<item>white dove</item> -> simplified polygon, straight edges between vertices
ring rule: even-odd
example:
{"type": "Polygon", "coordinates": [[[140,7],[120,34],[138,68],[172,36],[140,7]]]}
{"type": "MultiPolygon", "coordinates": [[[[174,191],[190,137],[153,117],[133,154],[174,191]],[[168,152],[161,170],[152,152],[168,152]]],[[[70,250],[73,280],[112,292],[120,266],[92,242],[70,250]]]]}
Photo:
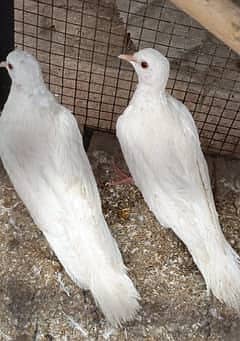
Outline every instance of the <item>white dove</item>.
{"type": "Polygon", "coordinates": [[[151,48],[146,48],[132,55],[120,55],[119,57],[131,63],[138,75],[138,85],[129,105],[117,121],[117,135],[126,161],[135,183],[142,193],[150,209],[162,225],[173,229],[176,234],[186,245],[200,271],[205,279],[207,287],[217,298],[236,310],[240,310],[240,276],[239,257],[226,240],[221,230],[211,188],[207,164],[201,149],[198,133],[193,119],[187,108],[180,102],[166,93],[165,89],[169,75],[169,62],[162,54],[151,48]]]}
{"type": "Polygon", "coordinates": [[[76,284],[82,288],[90,290],[95,300],[110,323],[115,326],[132,319],[139,308],[138,300],[140,296],[128,276],[118,247],[108,228],[107,224],[103,216],[100,198],[94,176],[87,157],[83,147],[82,138],[73,115],[65,108],[59,104],[44,84],[40,67],[35,58],[26,52],[19,50],[15,50],[8,55],[6,62],[0,64],[6,67],[12,80],[11,90],[0,119],[0,154],[5,168],[18,194],[25,204],[36,224],[40,228],[68,274],[76,284]]]}

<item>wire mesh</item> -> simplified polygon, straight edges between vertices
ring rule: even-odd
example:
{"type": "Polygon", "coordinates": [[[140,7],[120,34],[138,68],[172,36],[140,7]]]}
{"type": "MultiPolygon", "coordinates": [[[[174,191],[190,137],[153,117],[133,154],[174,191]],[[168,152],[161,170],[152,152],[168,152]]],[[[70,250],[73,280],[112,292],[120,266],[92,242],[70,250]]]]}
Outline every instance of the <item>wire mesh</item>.
{"type": "Polygon", "coordinates": [[[170,59],[171,71],[168,87],[169,92],[184,102],[192,113],[198,127],[203,148],[207,151],[219,154],[227,154],[238,157],[240,153],[240,109],[240,61],[237,55],[192,19],[166,0],[27,0],[15,0],[15,42],[16,46],[26,49],[35,55],[41,63],[45,79],[53,93],[58,96],[60,102],[74,112],[80,124],[113,132],[117,118],[123,112],[131,97],[136,84],[136,76],[131,68],[116,58],[121,52],[130,52],[146,47],[155,47],[170,59]]]}

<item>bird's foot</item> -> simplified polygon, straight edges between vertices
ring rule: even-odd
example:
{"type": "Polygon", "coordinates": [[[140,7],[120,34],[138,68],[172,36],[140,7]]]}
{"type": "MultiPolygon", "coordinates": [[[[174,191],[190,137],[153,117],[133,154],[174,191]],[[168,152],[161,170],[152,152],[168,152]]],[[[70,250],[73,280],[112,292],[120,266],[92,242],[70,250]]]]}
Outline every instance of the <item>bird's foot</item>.
{"type": "Polygon", "coordinates": [[[113,168],[114,172],[117,176],[120,179],[112,181],[107,183],[107,184],[111,185],[115,186],[113,185],[130,184],[134,184],[133,178],[127,174],[118,167],[116,165],[114,161],[113,164],[113,168]]]}
{"type": "Polygon", "coordinates": [[[134,184],[134,182],[131,176],[127,176],[127,177],[121,179],[121,180],[112,181],[108,184],[112,185],[116,185],[127,184],[134,184]]]}
{"type": "Polygon", "coordinates": [[[87,300],[87,296],[88,290],[84,289],[82,289],[83,299],[84,304],[86,305],[88,303],[87,300]]]}

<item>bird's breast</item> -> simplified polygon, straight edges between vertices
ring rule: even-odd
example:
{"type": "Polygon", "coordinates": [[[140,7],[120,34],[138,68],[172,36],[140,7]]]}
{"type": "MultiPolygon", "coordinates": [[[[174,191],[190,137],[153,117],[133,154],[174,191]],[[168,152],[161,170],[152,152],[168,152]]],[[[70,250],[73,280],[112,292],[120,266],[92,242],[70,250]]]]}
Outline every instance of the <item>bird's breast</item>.
{"type": "Polygon", "coordinates": [[[136,105],[131,104],[125,111],[119,121],[120,129],[124,135],[128,135],[135,144],[155,144],[158,140],[158,144],[166,144],[168,145],[177,127],[176,123],[170,114],[168,108],[159,103],[149,102],[141,102],[136,105]]]}

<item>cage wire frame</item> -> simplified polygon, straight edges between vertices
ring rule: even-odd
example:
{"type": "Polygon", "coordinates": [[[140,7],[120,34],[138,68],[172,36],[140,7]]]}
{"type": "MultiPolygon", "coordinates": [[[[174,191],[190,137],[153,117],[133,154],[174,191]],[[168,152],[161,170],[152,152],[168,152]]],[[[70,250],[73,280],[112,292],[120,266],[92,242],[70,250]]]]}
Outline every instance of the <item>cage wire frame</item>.
{"type": "Polygon", "coordinates": [[[164,0],[14,0],[14,28],[15,46],[25,49],[35,55],[41,64],[45,80],[54,94],[59,97],[59,101],[74,113],[80,125],[94,129],[114,132],[117,118],[124,110],[128,104],[136,85],[136,76],[132,68],[116,58],[121,52],[129,53],[145,47],[154,47],[164,54],[170,61],[171,71],[167,89],[174,96],[185,103],[192,113],[198,128],[203,149],[207,152],[218,154],[225,154],[239,158],[240,116],[239,110],[240,104],[240,61],[237,55],[192,19],[174,6],[170,1],[164,0]]]}

